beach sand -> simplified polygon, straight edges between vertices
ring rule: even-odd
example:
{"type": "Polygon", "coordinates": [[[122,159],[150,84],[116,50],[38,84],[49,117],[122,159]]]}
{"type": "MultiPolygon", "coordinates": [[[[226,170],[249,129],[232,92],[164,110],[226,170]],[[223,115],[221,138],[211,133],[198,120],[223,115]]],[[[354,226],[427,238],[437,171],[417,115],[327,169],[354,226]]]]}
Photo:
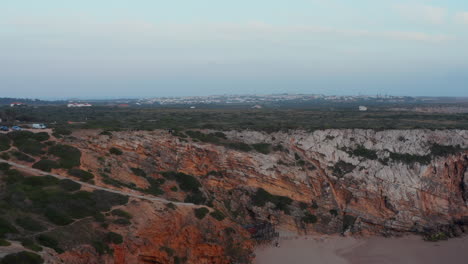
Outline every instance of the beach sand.
{"type": "Polygon", "coordinates": [[[334,236],[307,236],[309,237],[287,238],[280,238],[279,247],[271,246],[267,246],[259,247],[256,251],[256,258],[253,264],[310,264],[314,263],[321,264],[435,264],[443,263],[450,264],[464,264],[468,263],[468,237],[450,239],[449,241],[431,242],[423,241],[421,237],[415,236],[410,236],[398,238],[385,238],[381,237],[363,238],[357,238],[334,236]]]}

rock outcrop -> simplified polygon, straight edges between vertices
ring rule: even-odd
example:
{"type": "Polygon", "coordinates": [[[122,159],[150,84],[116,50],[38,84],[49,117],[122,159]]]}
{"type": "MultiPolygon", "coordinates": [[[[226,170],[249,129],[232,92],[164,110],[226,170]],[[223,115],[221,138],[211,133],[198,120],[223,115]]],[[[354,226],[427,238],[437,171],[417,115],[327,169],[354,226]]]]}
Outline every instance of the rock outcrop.
{"type": "MultiPolygon", "coordinates": [[[[380,131],[355,129],[351,130],[292,131],[267,134],[254,131],[226,131],[223,141],[250,144],[262,144],[268,148],[268,152],[242,151],[230,148],[228,144],[200,142],[179,134],[173,135],[165,131],[139,132],[114,132],[111,136],[99,135],[94,131],[79,131],[67,143],[82,149],[82,168],[100,176],[95,179],[96,184],[138,192],[150,185],[148,179],[135,174],[133,168],[142,169],[149,178],[162,179],[162,172],[173,171],[195,176],[201,183],[206,204],[223,212],[229,218],[218,222],[212,218],[203,222],[193,217],[192,209],[180,208],[174,211],[143,202],[135,202],[128,206],[136,219],[130,228],[120,230],[126,233],[124,245],[114,246],[114,255],[99,258],[106,263],[231,263],[234,255],[248,256],[235,261],[247,264],[254,243],[242,226],[270,222],[281,232],[306,233],[327,233],[394,234],[405,232],[427,232],[431,230],[452,230],[452,235],[466,231],[468,211],[468,130],[396,130],[380,131]],[[258,203],[259,187],[268,192],[265,203],[258,203]],[[123,155],[108,155],[111,146],[123,150],[123,155]],[[102,174],[122,184],[112,187],[102,174]]],[[[189,195],[180,190],[174,181],[167,180],[159,186],[164,192],[161,197],[181,201],[189,195]]],[[[86,263],[73,260],[78,253],[71,251],[61,254],[66,263],[86,263]]],[[[215,131],[201,131],[208,134],[215,131]]]]}

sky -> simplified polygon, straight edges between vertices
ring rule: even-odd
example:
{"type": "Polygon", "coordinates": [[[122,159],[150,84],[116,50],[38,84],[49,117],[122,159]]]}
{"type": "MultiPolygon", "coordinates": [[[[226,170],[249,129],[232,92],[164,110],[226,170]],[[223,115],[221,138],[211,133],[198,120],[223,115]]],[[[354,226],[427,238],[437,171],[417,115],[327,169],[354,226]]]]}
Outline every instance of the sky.
{"type": "Polygon", "coordinates": [[[170,0],[39,0],[0,0],[0,97],[59,98],[122,98],[227,94],[251,94],[296,93],[341,95],[376,94],[422,96],[468,96],[468,1],[464,0],[267,0],[170,0]]]}

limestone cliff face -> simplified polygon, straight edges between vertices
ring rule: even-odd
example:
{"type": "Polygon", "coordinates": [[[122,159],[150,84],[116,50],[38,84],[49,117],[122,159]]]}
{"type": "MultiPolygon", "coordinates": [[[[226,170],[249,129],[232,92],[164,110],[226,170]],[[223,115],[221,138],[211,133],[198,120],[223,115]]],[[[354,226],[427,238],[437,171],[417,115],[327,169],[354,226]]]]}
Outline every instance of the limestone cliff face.
{"type": "MultiPolygon", "coordinates": [[[[105,263],[175,263],[174,256],[186,257],[188,263],[230,263],[225,250],[240,250],[247,255],[252,245],[242,225],[267,221],[274,224],[279,230],[297,233],[340,233],[344,231],[358,233],[386,233],[423,231],[440,226],[457,224],[455,232],[464,232],[463,224],[468,222],[468,151],[468,130],[431,131],[427,130],[393,130],[385,131],[363,130],[324,130],[314,132],[296,131],[267,134],[253,131],[236,131],[224,132],[229,141],[250,144],[268,143],[272,151],[266,155],[255,151],[244,152],[228,148],[223,145],[197,142],[189,138],[180,138],[164,131],[144,132],[114,132],[112,136],[100,136],[92,131],[83,131],[75,134],[76,138],[68,143],[79,147],[83,152],[82,167],[91,170],[97,175],[104,169],[112,178],[125,183],[133,183],[139,188],[146,188],[149,184],[147,180],[134,174],[130,168],[142,168],[149,177],[161,178],[161,171],[178,171],[197,177],[202,184],[203,192],[213,206],[224,212],[231,220],[198,223],[188,211],[166,212],[144,203],[135,203],[130,205],[139,221],[128,230],[125,244],[114,248],[114,258],[105,258],[105,263]],[[258,188],[262,188],[271,194],[289,197],[294,201],[287,205],[287,210],[279,210],[278,205],[268,202],[261,207],[252,202],[258,188]],[[107,155],[109,147],[118,147],[125,153],[121,156],[107,155]],[[224,230],[229,227],[236,229],[237,237],[229,237],[224,230]],[[174,250],[172,257],[160,248],[165,246],[174,250]],[[305,221],[307,215],[314,215],[317,221],[305,221]]],[[[161,197],[182,201],[186,196],[183,192],[171,190],[175,183],[167,182],[160,187],[166,192],[161,197]]],[[[106,185],[102,177],[98,177],[95,184],[106,185]]],[[[73,259],[73,253],[66,253],[69,258],[73,259]]]]}

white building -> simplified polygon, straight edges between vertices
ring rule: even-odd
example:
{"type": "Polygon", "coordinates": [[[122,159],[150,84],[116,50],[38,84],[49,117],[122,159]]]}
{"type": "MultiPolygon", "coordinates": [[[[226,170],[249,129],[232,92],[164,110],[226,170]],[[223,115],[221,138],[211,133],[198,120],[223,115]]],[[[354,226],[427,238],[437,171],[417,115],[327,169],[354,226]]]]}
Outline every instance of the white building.
{"type": "Polygon", "coordinates": [[[43,124],[32,124],[32,128],[37,129],[44,129],[47,127],[43,124]]]}
{"type": "Polygon", "coordinates": [[[10,107],[15,107],[26,106],[26,104],[19,102],[14,102],[10,104],[10,107]]]}
{"type": "Polygon", "coordinates": [[[369,109],[365,106],[359,106],[359,111],[366,111],[369,109]]]}
{"type": "Polygon", "coordinates": [[[91,107],[92,105],[88,103],[70,103],[66,106],[69,107],[91,107]]]}

